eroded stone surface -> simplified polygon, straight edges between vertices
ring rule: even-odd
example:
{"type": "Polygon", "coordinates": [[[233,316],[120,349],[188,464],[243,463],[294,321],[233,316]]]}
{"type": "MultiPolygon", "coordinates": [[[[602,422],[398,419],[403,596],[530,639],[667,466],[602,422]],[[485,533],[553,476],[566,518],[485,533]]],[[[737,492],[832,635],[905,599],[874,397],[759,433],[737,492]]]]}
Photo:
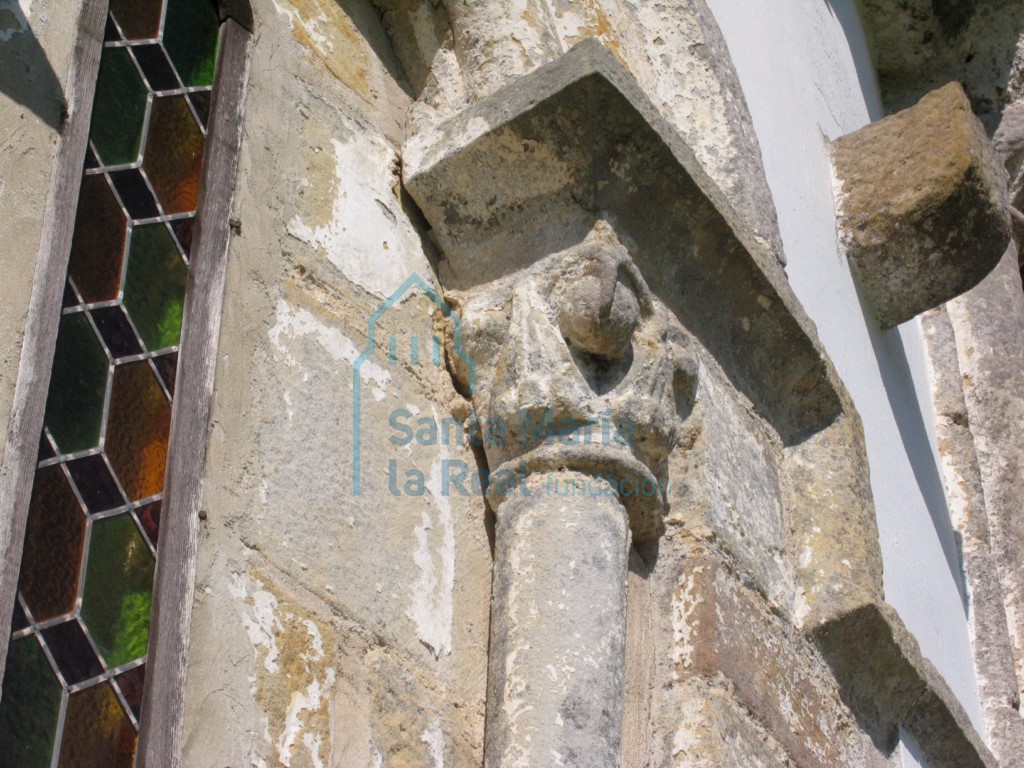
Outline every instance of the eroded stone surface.
{"type": "MultiPolygon", "coordinates": [[[[441,493],[446,460],[486,469],[489,459],[465,445],[393,445],[390,417],[399,408],[435,423],[467,412],[446,371],[408,359],[409,341],[441,332],[437,306],[420,292],[399,299],[381,322],[372,359],[361,371],[365,434],[377,439],[361,499],[350,495],[352,369],[367,344],[367,321],[405,269],[436,290],[425,223],[402,200],[394,167],[407,125],[418,131],[468,102],[443,5],[382,1],[393,41],[416,39],[417,50],[398,52],[408,84],[373,50],[381,34],[367,3],[256,2],[259,21],[237,205],[245,233],[233,241],[204,503],[210,516],[203,529],[188,695],[188,766],[274,764],[289,743],[291,765],[446,765],[482,765],[491,568],[488,515],[482,498],[441,493]],[[386,467],[391,460],[425,470],[422,494],[394,496],[386,467]],[[275,662],[294,676],[272,679],[265,666],[276,646],[275,662]],[[313,33],[339,10],[346,13],[319,40],[313,33]],[[414,110],[407,86],[433,94],[414,110]],[[323,658],[317,657],[307,620],[323,638],[323,658]],[[403,356],[396,366],[387,361],[391,335],[403,356]],[[224,723],[213,744],[206,723],[224,723]],[[315,679],[324,697],[309,694],[315,679]]],[[[878,767],[885,758],[859,731],[823,661],[792,624],[806,628],[881,597],[880,570],[859,422],[780,275],[765,229],[749,237],[734,230],[755,222],[756,193],[744,197],[743,214],[702,229],[720,207],[692,189],[653,224],[648,212],[682,188],[678,180],[643,188],[644,169],[680,162],[657,135],[629,144],[636,122],[608,120],[625,147],[609,170],[601,208],[622,207],[608,222],[669,320],[681,324],[698,365],[693,414],[677,429],[665,472],[673,483],[666,537],[630,551],[623,753],[626,766],[689,764],[707,754],[724,763],[783,765],[799,754],[811,764],[878,767]],[[696,252],[658,248],[679,238],[665,221],[693,222],[696,252]],[[689,544],[697,538],[728,564],[706,578],[689,544]]],[[[734,91],[722,78],[724,43],[688,14],[697,4],[634,6],[629,3],[555,4],[553,25],[565,48],[593,31],[637,77],[656,85],[659,106],[701,146],[695,154],[733,198],[748,187],[751,157],[734,91]]],[[[491,136],[477,157],[518,167],[521,173],[489,177],[493,165],[468,163],[460,182],[472,217],[488,222],[491,194],[543,195],[561,189],[577,156],[545,146],[539,120],[491,136]]],[[[592,310],[606,308],[623,337],[634,321],[627,288],[642,310],[631,278],[617,274],[610,303],[582,283],[579,296],[551,281],[552,311],[542,310],[545,332],[613,358],[622,340],[592,333],[592,310]]],[[[515,272],[582,243],[601,217],[592,212],[547,242],[495,249],[510,285],[488,286],[484,272],[441,261],[441,281],[453,301],[493,288],[514,297],[515,272]]],[[[538,380],[579,369],[570,355],[538,380]]],[[[505,301],[484,313],[509,327],[505,301]]]]}
{"type": "Polygon", "coordinates": [[[954,83],[925,96],[917,105],[840,138],[834,144],[834,161],[839,184],[838,199],[840,232],[865,299],[883,328],[894,326],[975,286],[995,265],[1005,250],[1010,238],[1005,175],[988,140],[960,86],[954,83]]]}
{"type": "Polygon", "coordinates": [[[970,589],[970,611],[967,617],[972,624],[974,660],[980,701],[984,710],[988,744],[1002,767],[1019,766],[1024,759],[1017,747],[1024,740],[1024,725],[1018,712],[1020,696],[1015,670],[1013,648],[1008,628],[1003,586],[995,557],[979,459],[968,416],[954,330],[945,307],[926,312],[921,321],[932,367],[933,393],[937,417],[936,436],[946,492],[953,524],[960,535],[960,547],[965,579],[970,589]]]}

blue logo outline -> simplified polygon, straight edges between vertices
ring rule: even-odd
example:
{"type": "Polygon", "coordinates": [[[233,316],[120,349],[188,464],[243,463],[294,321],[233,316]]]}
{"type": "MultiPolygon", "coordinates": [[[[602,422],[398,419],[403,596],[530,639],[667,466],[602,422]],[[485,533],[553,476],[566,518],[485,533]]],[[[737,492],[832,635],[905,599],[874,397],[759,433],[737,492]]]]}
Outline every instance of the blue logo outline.
{"type": "Polygon", "coordinates": [[[362,445],[361,432],[362,377],[361,370],[363,363],[371,357],[376,350],[376,326],[379,319],[408,293],[412,288],[417,287],[434,302],[446,318],[453,322],[453,338],[455,354],[467,363],[469,395],[472,396],[476,387],[476,369],[475,362],[465,351],[463,344],[463,331],[460,317],[444,299],[417,273],[412,273],[370,316],[367,321],[368,344],[353,364],[353,452],[352,456],[353,474],[353,496],[361,496],[362,445]]]}

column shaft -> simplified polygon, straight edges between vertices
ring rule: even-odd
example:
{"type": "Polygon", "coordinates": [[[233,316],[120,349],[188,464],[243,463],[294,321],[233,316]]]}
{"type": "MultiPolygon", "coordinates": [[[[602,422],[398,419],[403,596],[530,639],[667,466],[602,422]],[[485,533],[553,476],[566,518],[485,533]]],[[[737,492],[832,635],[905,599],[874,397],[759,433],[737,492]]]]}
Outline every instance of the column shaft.
{"type": "Polygon", "coordinates": [[[553,765],[617,768],[620,762],[623,699],[626,587],[629,534],[627,514],[608,483],[576,472],[557,472],[535,475],[500,505],[497,516],[493,583],[485,765],[489,768],[514,768],[553,765]]]}

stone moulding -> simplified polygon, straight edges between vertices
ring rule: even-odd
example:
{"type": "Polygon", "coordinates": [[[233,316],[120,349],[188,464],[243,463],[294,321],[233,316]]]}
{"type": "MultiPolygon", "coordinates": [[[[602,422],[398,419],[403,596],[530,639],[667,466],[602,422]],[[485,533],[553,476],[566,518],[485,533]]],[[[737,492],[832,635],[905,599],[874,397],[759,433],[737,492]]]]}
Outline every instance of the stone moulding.
{"type": "Polygon", "coordinates": [[[754,240],[687,147],[615,57],[596,40],[583,41],[557,60],[523,77],[442,124],[409,140],[403,153],[403,183],[426,216],[445,258],[438,270],[445,289],[464,290],[496,280],[583,241],[598,219],[605,218],[629,249],[641,273],[650,276],[651,290],[705,346],[786,442],[796,441],[831,424],[842,411],[841,401],[810,324],[792,294],[774,257],[754,240]]]}
{"type": "Polygon", "coordinates": [[[924,96],[918,104],[837,139],[833,144],[834,167],[840,186],[838,197],[840,235],[867,303],[883,329],[898,325],[971,289],[993,270],[1008,247],[1011,234],[1006,175],[960,84],[953,82],[924,96]]]}

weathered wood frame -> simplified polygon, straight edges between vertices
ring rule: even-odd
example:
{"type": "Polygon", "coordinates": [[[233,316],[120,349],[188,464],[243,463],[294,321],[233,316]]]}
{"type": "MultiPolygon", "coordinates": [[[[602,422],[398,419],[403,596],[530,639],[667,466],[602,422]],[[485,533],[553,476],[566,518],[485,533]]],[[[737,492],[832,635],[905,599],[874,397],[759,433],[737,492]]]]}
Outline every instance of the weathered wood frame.
{"type": "MultiPolygon", "coordinates": [[[[161,768],[180,765],[186,660],[195,574],[201,483],[205,460],[230,234],[229,219],[237,173],[244,99],[252,42],[252,13],[243,2],[223,3],[221,43],[190,263],[175,400],[188,405],[173,410],[167,467],[137,765],[161,768]]],[[[68,119],[59,144],[36,267],[0,482],[0,614],[9,625],[17,589],[23,542],[59,322],[62,291],[69,258],[109,0],[84,0],[69,78],[68,119]]],[[[0,681],[4,670],[10,633],[0,630],[0,681]]]]}
{"type": "Polygon", "coordinates": [[[177,403],[187,405],[173,410],[154,590],[154,601],[136,768],[175,768],[180,764],[187,652],[195,577],[202,479],[204,470],[225,283],[231,205],[237,174],[245,90],[248,77],[252,33],[230,16],[221,27],[221,50],[212,99],[211,116],[189,273],[175,396],[177,403]]]}
{"type": "Polygon", "coordinates": [[[59,323],[61,302],[68,265],[104,34],[108,0],[83,0],[68,82],[67,116],[58,144],[52,180],[45,209],[42,234],[36,263],[19,368],[0,475],[0,549],[4,559],[0,566],[0,616],[3,622],[0,632],[0,682],[6,665],[10,622],[15,601],[29,506],[59,323]]]}

